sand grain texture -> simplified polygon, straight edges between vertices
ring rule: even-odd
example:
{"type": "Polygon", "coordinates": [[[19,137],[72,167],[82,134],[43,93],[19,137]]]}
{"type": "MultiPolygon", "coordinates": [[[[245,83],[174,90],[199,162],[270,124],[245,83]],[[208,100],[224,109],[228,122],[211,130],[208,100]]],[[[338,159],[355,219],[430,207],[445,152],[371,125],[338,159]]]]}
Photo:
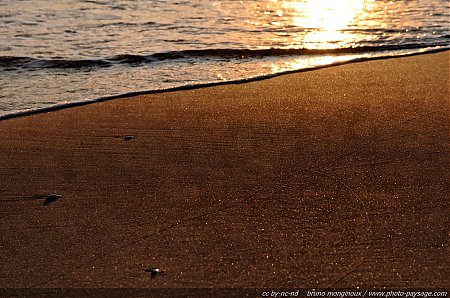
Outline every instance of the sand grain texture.
{"type": "Polygon", "coordinates": [[[303,287],[307,288],[334,287],[448,287],[449,260],[448,154],[449,52],[365,62],[284,76],[257,82],[126,98],[48,113],[1,121],[0,212],[0,287],[303,287]],[[45,206],[42,200],[20,199],[37,194],[60,194],[59,200],[45,206]],[[160,268],[165,274],[152,278],[144,270],[151,267],[160,268]]]}

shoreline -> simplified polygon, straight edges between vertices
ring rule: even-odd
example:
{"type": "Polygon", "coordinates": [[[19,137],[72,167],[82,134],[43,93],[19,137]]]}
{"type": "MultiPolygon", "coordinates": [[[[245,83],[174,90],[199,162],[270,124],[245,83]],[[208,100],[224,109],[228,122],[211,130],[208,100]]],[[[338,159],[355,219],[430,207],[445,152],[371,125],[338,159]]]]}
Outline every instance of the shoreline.
{"type": "Polygon", "coordinates": [[[0,246],[0,288],[312,288],[448,288],[448,226],[448,150],[449,51],[391,59],[380,59],[288,74],[244,84],[231,84],[122,98],[0,121],[2,163],[0,169],[1,232],[3,236],[0,246]],[[152,267],[163,272],[152,277],[148,272],[152,267]],[[50,202],[46,199],[51,193],[62,197],[50,202]]]}
{"type": "Polygon", "coordinates": [[[0,121],[33,115],[47,113],[80,106],[88,105],[101,102],[118,99],[127,98],[143,95],[157,94],[161,93],[191,90],[227,85],[242,84],[261,81],[277,77],[291,74],[307,72],[333,67],[354,63],[407,57],[437,53],[449,51],[450,47],[443,47],[445,48],[432,49],[403,54],[395,54],[391,56],[369,57],[362,57],[344,61],[340,61],[325,65],[315,66],[294,70],[289,70],[281,72],[247,78],[228,81],[222,81],[196,84],[184,85],[163,89],[157,89],[134,91],[113,95],[73,102],[53,105],[47,107],[21,111],[0,115],[0,121]]]}

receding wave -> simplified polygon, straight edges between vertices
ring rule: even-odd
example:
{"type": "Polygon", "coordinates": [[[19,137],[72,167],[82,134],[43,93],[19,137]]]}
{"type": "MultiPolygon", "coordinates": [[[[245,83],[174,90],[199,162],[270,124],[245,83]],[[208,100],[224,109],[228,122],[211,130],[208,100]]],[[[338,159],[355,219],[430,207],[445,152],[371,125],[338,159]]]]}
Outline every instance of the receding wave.
{"type": "MultiPolygon", "coordinates": [[[[137,55],[127,54],[95,59],[62,59],[58,58],[52,59],[43,59],[28,57],[0,56],[0,67],[6,70],[14,70],[19,68],[26,69],[73,69],[103,67],[109,67],[120,64],[139,65],[160,61],[186,59],[253,59],[269,57],[286,56],[319,55],[360,54],[374,52],[423,49],[428,47],[415,44],[404,44],[406,45],[388,46],[368,46],[351,48],[333,49],[286,49],[282,48],[262,49],[215,49],[193,50],[172,51],[157,53],[146,55],[137,55]]],[[[437,46],[447,46],[446,44],[438,45],[437,46]]]]}

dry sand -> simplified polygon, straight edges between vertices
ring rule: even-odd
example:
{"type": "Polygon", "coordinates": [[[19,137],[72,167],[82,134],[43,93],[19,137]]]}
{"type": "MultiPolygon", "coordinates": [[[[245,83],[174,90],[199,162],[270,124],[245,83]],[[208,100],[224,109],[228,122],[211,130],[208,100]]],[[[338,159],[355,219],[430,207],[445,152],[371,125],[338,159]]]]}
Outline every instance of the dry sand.
{"type": "Polygon", "coordinates": [[[448,200],[449,142],[449,51],[435,54],[351,64],[309,72],[293,74],[256,82],[125,98],[47,113],[1,121],[0,212],[0,287],[230,287],[309,288],[342,287],[432,288],[449,287],[449,205],[448,200]],[[48,205],[36,196],[58,193],[62,198],[48,205]],[[143,270],[151,267],[165,271],[154,278],[143,270]],[[122,136],[135,136],[126,141],[122,136]]]}

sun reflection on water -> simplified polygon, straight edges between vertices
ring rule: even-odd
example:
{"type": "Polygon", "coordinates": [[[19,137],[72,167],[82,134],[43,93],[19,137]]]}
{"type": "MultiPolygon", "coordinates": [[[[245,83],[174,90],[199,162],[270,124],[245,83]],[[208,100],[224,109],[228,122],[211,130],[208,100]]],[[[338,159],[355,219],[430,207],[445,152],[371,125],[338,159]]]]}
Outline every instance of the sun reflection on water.
{"type": "Polygon", "coordinates": [[[292,25],[303,28],[308,32],[302,37],[302,41],[308,48],[338,48],[338,47],[355,45],[359,39],[358,35],[345,30],[357,19],[362,17],[365,11],[373,0],[369,1],[365,0],[342,0],[338,1],[332,0],[306,0],[302,1],[289,1],[282,3],[286,8],[294,10],[298,14],[293,17],[292,25]]]}
{"type": "MultiPolygon", "coordinates": [[[[363,38],[366,41],[371,40],[367,33],[363,36],[354,28],[359,28],[367,22],[367,17],[377,4],[374,0],[301,0],[297,1],[293,0],[269,0],[266,7],[275,13],[279,17],[283,17],[283,22],[272,22],[271,25],[278,25],[280,28],[288,26],[292,28],[297,28],[296,33],[283,37],[289,40],[284,42],[290,47],[298,47],[310,49],[331,49],[352,47],[356,47],[363,38]]],[[[328,64],[352,59],[352,55],[319,55],[315,56],[305,56],[295,59],[289,59],[283,64],[277,63],[269,66],[273,72],[280,72],[328,64]]],[[[381,21],[377,25],[383,27],[381,21]]],[[[377,39],[374,35],[373,39],[377,39]]]]}
{"type": "MultiPolygon", "coordinates": [[[[367,17],[378,4],[373,0],[300,0],[296,1],[292,0],[272,0],[261,2],[260,7],[265,7],[253,15],[259,15],[258,20],[255,20],[254,24],[261,24],[262,19],[273,29],[278,27],[282,33],[285,28],[296,28],[297,34],[290,34],[283,37],[289,40],[284,40],[284,44],[288,44],[291,47],[301,46],[302,48],[317,49],[331,49],[356,46],[362,40],[370,40],[366,32],[364,36],[356,32],[362,32],[354,29],[360,29],[365,25],[367,17]]],[[[274,42],[280,42],[282,38],[280,35],[274,42]]],[[[377,24],[382,27],[383,24],[377,24]]]]}
{"type": "Polygon", "coordinates": [[[300,15],[293,18],[293,24],[300,27],[306,28],[328,30],[338,30],[343,29],[362,11],[365,0],[343,0],[339,1],[331,0],[306,0],[308,1],[292,2],[283,2],[287,7],[294,8],[300,15]]]}
{"type": "Polygon", "coordinates": [[[312,56],[304,57],[286,61],[284,64],[280,63],[275,64],[271,64],[270,67],[271,71],[276,73],[290,71],[296,69],[304,69],[312,67],[320,66],[338,62],[342,62],[350,60],[354,57],[350,55],[335,56],[329,55],[325,55],[323,56],[312,56]]]}

